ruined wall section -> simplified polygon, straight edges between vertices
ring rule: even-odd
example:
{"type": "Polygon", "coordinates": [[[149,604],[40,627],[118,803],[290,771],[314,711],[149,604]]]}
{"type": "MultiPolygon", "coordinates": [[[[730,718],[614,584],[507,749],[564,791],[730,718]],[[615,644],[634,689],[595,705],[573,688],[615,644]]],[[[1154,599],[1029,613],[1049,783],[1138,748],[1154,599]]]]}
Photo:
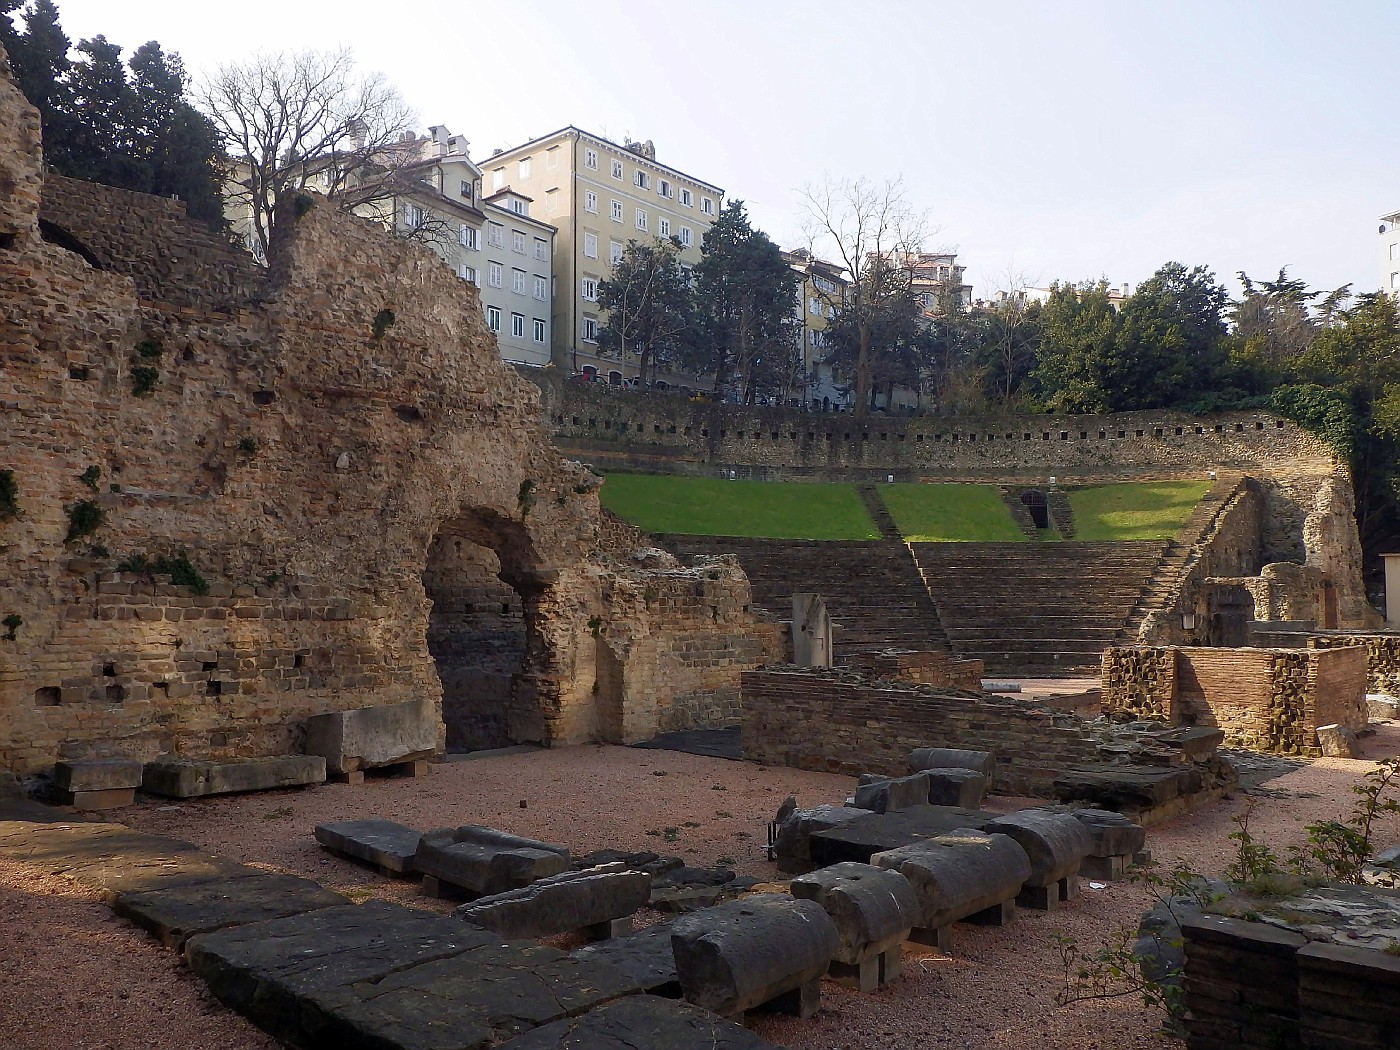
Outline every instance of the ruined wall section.
{"type": "MultiPolygon", "coordinates": [[[[427,252],[308,197],[288,202],[266,278],[244,257],[190,226],[170,201],[63,181],[46,197],[47,239],[40,235],[38,125],[32,110],[0,70],[0,212],[0,469],[14,472],[18,516],[0,516],[0,615],[20,618],[0,641],[0,767],[34,772],[60,758],[119,752],[146,759],[165,751],[253,754],[297,750],[300,720],[311,713],[441,695],[427,636],[430,607],[423,583],[435,539],[457,536],[491,550],[527,621],[527,650],[504,716],[512,739],[554,743],[591,739],[599,726],[590,664],[579,655],[596,643],[582,623],[608,611],[602,576],[611,572],[643,594],[653,567],[613,563],[600,551],[596,478],[560,458],[540,428],[537,392],[500,361],[474,291],[427,252]],[[205,586],[179,586],[166,575],[115,571],[125,560],[186,554],[205,586]],[[71,526],[99,510],[101,523],[81,536],[71,526]]],[[[740,640],[753,636],[741,572],[714,583],[736,596],[734,615],[718,620],[697,598],[693,615],[740,640]]],[[[641,604],[611,618],[639,635],[664,635],[671,625],[641,604]]],[[[621,693],[620,705],[661,704],[690,687],[685,679],[621,693]]],[[[650,653],[640,650],[625,667],[640,683],[650,653]]]]}

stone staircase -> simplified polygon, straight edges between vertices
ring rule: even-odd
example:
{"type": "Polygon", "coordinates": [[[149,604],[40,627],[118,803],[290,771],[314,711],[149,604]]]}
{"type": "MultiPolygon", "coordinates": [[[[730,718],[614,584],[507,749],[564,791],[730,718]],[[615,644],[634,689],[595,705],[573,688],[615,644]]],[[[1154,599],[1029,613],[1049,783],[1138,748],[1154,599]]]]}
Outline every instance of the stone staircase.
{"type": "Polygon", "coordinates": [[[871,519],[884,539],[903,543],[903,536],[887,506],[874,485],[857,485],[857,492],[871,519]]]}
{"type": "Polygon", "coordinates": [[[822,595],[835,624],[834,641],[836,655],[893,647],[923,650],[947,650],[950,643],[907,545],[896,540],[822,541],[666,535],[654,537],[660,544],[682,557],[729,554],[737,556],[751,583],[754,604],[783,620],[791,619],[791,594],[807,590],[822,595]]]}
{"type": "Polygon", "coordinates": [[[1096,673],[1103,650],[1113,644],[1162,560],[1166,546],[1161,540],[1105,543],[1081,542],[1039,543],[915,543],[909,545],[954,650],[961,656],[984,659],[989,674],[1030,674],[1056,676],[1096,673]]]}
{"type": "Polygon", "coordinates": [[[1200,546],[1209,540],[1225,510],[1244,489],[1248,482],[1244,475],[1232,472],[1220,475],[1171,540],[1167,543],[1157,564],[1141,595],[1115,636],[1114,644],[1133,644],[1143,623],[1150,613],[1171,607],[1175,603],[1187,572],[1200,556],[1200,546]]]}

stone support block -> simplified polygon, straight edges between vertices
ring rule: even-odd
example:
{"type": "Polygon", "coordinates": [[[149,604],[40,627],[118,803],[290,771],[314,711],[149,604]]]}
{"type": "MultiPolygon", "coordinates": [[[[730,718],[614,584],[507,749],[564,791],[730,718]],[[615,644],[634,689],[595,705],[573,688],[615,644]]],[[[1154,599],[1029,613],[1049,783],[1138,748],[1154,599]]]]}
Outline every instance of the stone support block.
{"type": "Polygon", "coordinates": [[[329,774],[339,775],[365,769],[406,763],[428,758],[437,751],[441,723],[434,705],[428,699],[397,704],[320,714],[306,719],[306,752],[324,757],[329,774]]]}

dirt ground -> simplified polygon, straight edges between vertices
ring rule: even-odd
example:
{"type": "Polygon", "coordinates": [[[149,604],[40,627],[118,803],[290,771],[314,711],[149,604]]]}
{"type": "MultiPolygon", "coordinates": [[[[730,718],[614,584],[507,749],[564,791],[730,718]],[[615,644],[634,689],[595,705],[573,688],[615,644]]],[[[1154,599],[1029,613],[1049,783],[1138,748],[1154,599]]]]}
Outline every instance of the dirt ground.
{"type": "MultiPolygon", "coordinates": [[[[374,896],[441,910],[445,905],[420,897],[412,881],[391,881],[322,851],[310,834],[316,822],[382,817],[424,828],[478,822],[564,844],[579,853],[606,847],[676,853],[697,864],[724,864],[750,875],[777,877],[764,855],[766,825],[789,792],[806,805],[844,799],[854,784],[850,778],[661,751],[590,745],[442,763],[422,779],[390,779],[173,804],[150,799],[107,816],[142,830],[176,837],[264,869],[308,876],[359,901],[374,896]]],[[[1086,888],[1079,899],[1052,913],[1022,911],[1008,928],[958,926],[955,955],[909,954],[903,979],[875,995],[861,995],[825,983],[822,1012],[810,1021],[763,1015],[754,1029],[773,1042],[801,1050],[850,1050],[908,1046],[1018,1050],[1022,1047],[1131,1050],[1182,1046],[1157,1031],[1159,1018],[1132,998],[1057,1006],[1062,971],[1055,937],[1101,944],[1118,925],[1134,925],[1151,898],[1142,887],[1121,883],[1086,888]]],[[[197,1047],[213,1050],[263,1050],[276,1044],[211,999],[175,958],[71,883],[0,863],[0,1047],[18,1050],[138,1050],[197,1047]]],[[[1148,846],[1165,865],[1184,860],[1207,875],[1220,872],[1231,856],[1233,821],[1252,801],[1251,832],[1281,852],[1304,838],[1303,824],[1340,815],[1352,804],[1350,788],[1379,758],[1400,753],[1400,725],[1383,725],[1365,739],[1366,761],[1324,759],[1302,764],[1199,813],[1150,829],[1148,846]]],[[[1400,821],[1383,825],[1377,844],[1400,843],[1400,821]]],[[[1019,800],[993,797],[990,809],[1017,809],[1019,800]]]]}

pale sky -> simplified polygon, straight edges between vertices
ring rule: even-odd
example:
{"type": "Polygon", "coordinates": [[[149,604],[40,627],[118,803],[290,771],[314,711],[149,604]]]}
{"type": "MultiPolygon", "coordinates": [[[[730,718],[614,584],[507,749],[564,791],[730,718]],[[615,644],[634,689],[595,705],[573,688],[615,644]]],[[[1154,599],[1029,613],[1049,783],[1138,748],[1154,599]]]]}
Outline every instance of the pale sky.
{"type": "Polygon", "coordinates": [[[1136,285],[1166,260],[1206,264],[1233,287],[1236,270],[1267,278],[1283,266],[1312,285],[1374,291],[1379,283],[1377,217],[1400,209],[1400,141],[1390,121],[1400,82],[1392,51],[1400,33],[1400,4],[1390,0],[1172,0],[1168,2],[1027,0],[709,0],[699,3],[628,0],[538,0],[309,4],[301,0],[242,0],[218,5],[179,0],[57,0],[65,31],[75,40],[100,33],[129,50],[152,38],[181,55],[194,73],[256,50],[351,47],[362,68],[384,72],[417,111],[422,127],[441,123],[470,140],[475,160],[571,123],[606,136],[655,140],[658,159],[747,201],[753,221],[786,248],[803,243],[799,187],[825,177],[903,178],[909,196],[938,229],[927,248],[957,250],[979,298],[1008,284],[1099,278],[1136,285]]]}

